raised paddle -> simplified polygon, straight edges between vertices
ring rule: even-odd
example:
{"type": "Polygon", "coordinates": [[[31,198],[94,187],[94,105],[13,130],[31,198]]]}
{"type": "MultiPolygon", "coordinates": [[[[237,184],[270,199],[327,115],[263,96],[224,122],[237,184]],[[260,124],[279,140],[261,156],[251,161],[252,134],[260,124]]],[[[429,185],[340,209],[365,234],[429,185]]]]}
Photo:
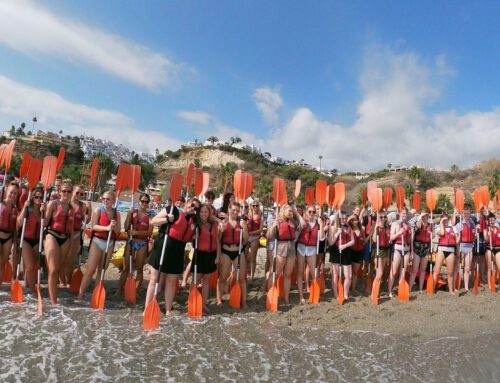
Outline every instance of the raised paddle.
{"type": "Polygon", "coordinates": [[[19,178],[22,179],[28,174],[28,171],[30,166],[31,156],[29,152],[28,151],[24,151],[22,156],[22,160],[19,171],[19,178]]]}
{"type": "Polygon", "coordinates": [[[415,191],[413,195],[413,207],[416,213],[417,213],[420,211],[421,203],[422,196],[420,191],[415,191]]]}
{"type": "MultiPolygon", "coordinates": [[[[133,245],[129,244],[129,274],[126,279],[124,297],[126,302],[133,304],[135,304],[137,296],[136,282],[133,275],[133,256],[132,258],[133,250],[132,246],[133,245]]],[[[134,209],[134,195],[139,187],[141,176],[141,167],[138,165],[130,165],[128,171],[127,183],[131,193],[131,201],[132,209],[134,209]]],[[[133,218],[134,210],[132,210],[132,214],[130,222],[130,226],[129,231],[131,231],[133,227],[133,218]]],[[[130,234],[129,240],[130,244],[132,242],[132,237],[130,234]]]]}
{"type": "Polygon", "coordinates": [[[315,189],[311,187],[305,189],[305,200],[307,205],[309,206],[313,204],[314,200],[315,189]]]}
{"type": "Polygon", "coordinates": [[[391,204],[392,204],[393,200],[393,189],[390,187],[385,187],[383,191],[383,205],[385,209],[388,209],[391,204]]]}
{"type": "Polygon", "coordinates": [[[301,188],[301,180],[299,179],[297,179],[295,183],[294,198],[296,200],[297,200],[300,194],[301,188]]]}
{"type": "MultiPolygon", "coordinates": [[[[377,221],[376,225],[378,224],[379,220],[378,216],[383,204],[383,194],[381,188],[375,188],[370,190],[369,198],[373,207],[377,214],[377,221]]],[[[381,278],[374,277],[371,295],[371,298],[374,304],[378,305],[379,301],[379,297],[380,287],[381,278]]],[[[378,269],[380,243],[378,231],[378,227],[375,225],[376,237],[376,267],[378,271],[378,269]]]]}
{"type": "Polygon", "coordinates": [[[367,202],[368,194],[367,190],[365,187],[362,191],[361,202],[362,200],[362,206],[365,207],[367,202]]]}
{"type": "Polygon", "coordinates": [[[63,164],[64,158],[65,158],[65,154],[66,152],[64,147],[60,147],[60,148],[57,159],[57,172],[59,172],[63,164]]]}
{"type": "Polygon", "coordinates": [[[188,306],[187,310],[188,312],[188,316],[194,318],[201,318],[203,313],[202,306],[202,298],[201,294],[198,289],[197,282],[197,267],[198,245],[198,235],[199,231],[196,227],[196,232],[194,254],[193,258],[194,266],[194,274],[190,291],[188,299],[188,306]]]}
{"type": "Polygon", "coordinates": [[[236,170],[233,177],[233,188],[235,199],[239,202],[242,198],[240,194],[241,189],[241,185],[242,171],[240,170],[236,170]]]}
{"type": "Polygon", "coordinates": [[[189,163],[187,170],[186,181],[186,199],[188,198],[189,194],[189,192],[193,183],[193,179],[194,175],[195,167],[193,163],[189,163]]]}
{"type": "MultiPolygon", "coordinates": [[[[16,266],[16,277],[14,281],[11,286],[11,300],[16,303],[21,303],[23,299],[23,289],[19,281],[19,266],[22,256],[23,245],[27,218],[28,210],[26,210],[21,231],[20,244],[20,256],[19,262],[16,266]]],[[[28,196],[27,200],[30,201],[32,192],[36,186],[39,180],[42,169],[42,161],[35,159],[30,159],[30,163],[27,172],[28,190],[29,188],[28,196]]]]}
{"type": "MultiPolygon", "coordinates": [[[[103,257],[102,267],[100,279],[93,291],[90,302],[91,307],[98,310],[104,310],[105,305],[106,293],[104,285],[104,278],[106,262],[107,257],[112,234],[112,230],[109,230],[103,257]]],[[[121,163],[118,169],[115,186],[116,190],[116,201],[112,211],[112,215],[111,220],[115,218],[116,210],[118,204],[119,196],[124,189],[126,188],[129,175],[129,164],[121,163]]]]}
{"type": "Polygon", "coordinates": [[[324,180],[317,180],[316,182],[315,195],[316,203],[320,205],[322,207],[326,202],[327,186],[327,182],[324,180]]]}
{"type": "Polygon", "coordinates": [[[341,208],[345,200],[345,184],[341,182],[339,182],[334,185],[335,190],[334,205],[336,210],[341,210],[341,208]]]}
{"type": "Polygon", "coordinates": [[[200,198],[202,194],[204,183],[203,176],[203,172],[199,169],[196,168],[194,172],[194,195],[200,198]]]}
{"type": "Polygon", "coordinates": [[[94,158],[91,169],[91,172],[89,186],[89,192],[90,198],[88,199],[92,200],[93,198],[93,193],[92,193],[95,187],[95,183],[98,170],[99,162],[99,158],[97,157],[95,158],[94,158]]]}
{"type": "MultiPolygon", "coordinates": [[[[44,158],[42,167],[41,176],[41,181],[44,189],[44,193],[43,202],[45,204],[47,200],[47,193],[50,186],[51,186],[55,179],[57,171],[57,158],[53,156],[48,156],[44,158]]],[[[41,259],[42,255],[43,245],[44,224],[45,216],[44,212],[42,212],[41,219],[40,231],[39,244],[39,257],[37,279],[37,289],[38,303],[37,307],[39,315],[43,313],[43,304],[41,292],[41,259]]]]}
{"type": "Polygon", "coordinates": [[[404,188],[401,186],[397,186],[396,189],[396,199],[398,211],[400,212],[402,211],[405,204],[405,195],[404,188]]]}
{"type": "MultiPolygon", "coordinates": [[[[161,269],[163,263],[168,235],[168,219],[167,222],[167,227],[163,242],[159,265],[159,275],[155,285],[153,299],[146,305],[143,320],[143,329],[146,331],[156,330],[159,326],[160,318],[160,308],[156,296],[158,291],[161,269]]],[[[184,180],[182,175],[178,173],[172,175],[170,186],[170,198],[171,200],[170,215],[173,211],[174,203],[180,196],[182,192],[182,187],[184,180]]]]}

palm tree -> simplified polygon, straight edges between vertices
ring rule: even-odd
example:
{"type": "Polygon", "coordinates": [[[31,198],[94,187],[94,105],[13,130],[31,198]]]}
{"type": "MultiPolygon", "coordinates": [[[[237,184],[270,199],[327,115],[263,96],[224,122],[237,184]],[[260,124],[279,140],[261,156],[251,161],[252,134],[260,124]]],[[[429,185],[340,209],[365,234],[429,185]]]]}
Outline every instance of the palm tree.
{"type": "Polygon", "coordinates": [[[323,156],[321,155],[318,156],[320,162],[319,165],[319,170],[321,173],[321,162],[323,158],[323,156]]]}
{"type": "Polygon", "coordinates": [[[217,142],[220,140],[215,136],[211,136],[207,138],[207,141],[211,142],[212,145],[214,145],[216,141],[217,142]]]}

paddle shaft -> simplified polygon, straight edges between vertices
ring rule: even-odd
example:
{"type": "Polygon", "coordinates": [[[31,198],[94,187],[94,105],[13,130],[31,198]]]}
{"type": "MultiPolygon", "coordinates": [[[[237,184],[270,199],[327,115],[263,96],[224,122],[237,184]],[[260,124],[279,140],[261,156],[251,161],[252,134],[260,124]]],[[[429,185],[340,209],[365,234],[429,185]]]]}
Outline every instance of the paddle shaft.
{"type": "Polygon", "coordinates": [[[172,206],[171,204],[170,212],[167,216],[167,226],[162,247],[162,250],[160,258],[159,268],[158,272],[159,272],[158,278],[156,282],[153,297],[156,297],[158,290],[161,271],[161,266],[162,268],[165,252],[168,236],[169,220],[168,215],[171,215],[173,212],[174,204],[172,200],[172,206]]]}
{"type": "MultiPolygon", "coordinates": [[[[39,265],[37,275],[37,282],[40,286],[41,280],[41,261],[42,259],[43,241],[45,215],[45,211],[41,211],[41,223],[40,227],[39,244],[39,265]]],[[[43,203],[45,204],[47,200],[47,189],[44,189],[43,203]]]]}
{"type": "Polygon", "coordinates": [[[241,261],[242,245],[243,233],[243,229],[240,227],[239,246],[238,260],[237,267],[236,279],[236,283],[239,283],[240,263],[241,261]]]}

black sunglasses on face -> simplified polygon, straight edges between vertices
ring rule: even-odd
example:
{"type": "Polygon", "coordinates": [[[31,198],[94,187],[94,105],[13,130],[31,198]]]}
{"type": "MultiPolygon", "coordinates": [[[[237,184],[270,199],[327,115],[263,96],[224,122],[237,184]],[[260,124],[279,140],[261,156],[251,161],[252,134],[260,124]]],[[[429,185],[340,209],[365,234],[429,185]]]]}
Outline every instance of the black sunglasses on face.
{"type": "Polygon", "coordinates": [[[144,203],[148,203],[151,201],[147,200],[142,200],[139,202],[144,203]]]}

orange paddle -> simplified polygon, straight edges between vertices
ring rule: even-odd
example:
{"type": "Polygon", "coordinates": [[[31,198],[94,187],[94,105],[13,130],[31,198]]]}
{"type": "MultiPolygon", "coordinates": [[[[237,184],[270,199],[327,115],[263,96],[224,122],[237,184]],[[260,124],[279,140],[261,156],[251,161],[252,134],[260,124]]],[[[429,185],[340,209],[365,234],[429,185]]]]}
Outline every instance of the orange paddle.
{"type": "Polygon", "coordinates": [[[92,192],[94,190],[96,177],[97,175],[99,163],[99,158],[97,157],[95,158],[94,158],[91,169],[91,172],[89,186],[90,197],[91,201],[93,199],[92,192]]]}
{"type": "Polygon", "coordinates": [[[188,316],[194,318],[201,318],[203,313],[202,310],[202,298],[201,294],[198,289],[197,284],[197,264],[198,242],[198,227],[196,230],[196,234],[194,253],[193,261],[194,263],[194,274],[190,291],[188,299],[188,306],[187,310],[188,312],[188,316]]]}
{"type": "Polygon", "coordinates": [[[413,196],[413,207],[417,213],[420,211],[421,203],[422,196],[420,191],[415,191],[414,195],[413,196]]]}
{"type": "MultiPolygon", "coordinates": [[[[101,274],[100,280],[94,289],[91,297],[90,306],[95,309],[100,310],[104,310],[105,305],[106,293],[104,285],[104,279],[106,260],[108,256],[108,251],[111,239],[112,231],[110,230],[108,234],[105,250],[104,250],[101,274]]],[[[131,184],[130,178],[131,172],[129,165],[121,162],[118,169],[115,186],[116,188],[116,200],[112,216],[114,218],[120,194],[127,186],[131,184]]]]}
{"type": "MultiPolygon", "coordinates": [[[[404,263],[404,255],[405,257],[404,250],[405,245],[404,240],[404,234],[400,237],[402,237],[401,248],[402,246],[402,261],[401,259],[402,265],[401,270],[400,281],[398,289],[398,301],[409,301],[409,295],[410,291],[408,283],[405,277],[405,271],[406,269],[404,263]]],[[[398,199],[398,206],[399,204],[399,197],[398,199]]],[[[404,202],[404,197],[403,200],[404,202]]]]}
{"type": "MultiPolygon", "coordinates": [[[[137,291],[136,290],[136,282],[133,275],[133,270],[132,263],[133,265],[132,254],[133,250],[130,244],[129,263],[129,274],[126,279],[124,297],[126,302],[133,304],[137,303],[136,302],[137,291]]],[[[133,209],[134,203],[134,196],[139,186],[141,178],[141,167],[138,165],[129,165],[128,171],[128,175],[127,179],[129,188],[131,193],[131,204],[133,209]]],[[[133,224],[133,218],[130,221],[130,230],[132,230],[133,224]]],[[[129,236],[129,241],[132,241],[132,236],[129,236]]],[[[133,216],[133,210],[132,212],[132,218],[133,216]]]]}
{"type": "Polygon", "coordinates": [[[432,220],[433,211],[435,210],[437,201],[437,194],[435,190],[433,189],[428,189],[426,192],[426,204],[429,209],[431,213],[431,222],[432,220]]]}
{"type": "Polygon", "coordinates": [[[62,167],[65,156],[65,149],[64,147],[60,147],[59,153],[57,159],[57,163],[56,172],[60,172],[59,171],[61,168],[62,167]]]}
{"type": "MultiPolygon", "coordinates": [[[[326,201],[330,212],[332,208],[333,208],[335,200],[335,185],[331,184],[327,186],[326,201]]],[[[330,216],[330,214],[327,215],[330,216]]]]}
{"type": "Polygon", "coordinates": [[[386,187],[383,191],[383,205],[386,210],[392,203],[393,199],[393,189],[390,187],[386,187]]]}
{"type": "Polygon", "coordinates": [[[399,212],[401,212],[403,209],[405,202],[404,203],[405,198],[405,194],[404,189],[402,186],[397,186],[396,189],[396,193],[397,207],[399,212]]]}
{"type": "Polygon", "coordinates": [[[362,202],[362,206],[364,207],[366,206],[368,194],[367,195],[368,190],[365,188],[363,189],[362,190],[362,199],[361,197],[362,202]]]}
{"type": "Polygon", "coordinates": [[[208,190],[210,182],[210,173],[206,172],[202,172],[203,182],[201,194],[204,195],[207,190],[208,190]]]}
{"type": "Polygon", "coordinates": [[[430,270],[430,271],[427,277],[426,284],[426,288],[427,294],[431,295],[434,294],[434,285],[433,268],[431,260],[429,260],[430,270]]]}
{"type": "Polygon", "coordinates": [[[203,172],[199,169],[196,168],[194,174],[195,172],[194,181],[194,195],[199,197],[200,196],[201,196],[204,184],[203,181],[203,172]]]}
{"type": "Polygon", "coordinates": [[[286,204],[287,203],[287,199],[286,186],[285,182],[282,178],[276,177],[273,180],[273,198],[278,207],[280,207],[286,204]]]}
{"type": "Polygon", "coordinates": [[[28,151],[24,151],[22,156],[22,160],[21,165],[19,171],[19,178],[22,179],[27,175],[29,167],[30,167],[31,156],[29,152],[28,151]]]}
{"type": "Polygon", "coordinates": [[[335,190],[334,205],[336,210],[341,210],[341,208],[345,200],[345,184],[341,182],[339,182],[335,184],[334,189],[335,190]]]}
{"type": "Polygon", "coordinates": [[[218,279],[218,275],[217,271],[213,271],[215,272],[211,273],[209,281],[209,289],[211,289],[212,290],[217,288],[218,279]]]}
{"type": "MultiPolygon", "coordinates": [[[[160,317],[160,308],[156,297],[159,285],[159,277],[156,283],[153,298],[150,302],[146,304],[143,321],[143,329],[146,331],[154,330],[159,327],[160,317]]],[[[184,180],[181,174],[176,173],[172,175],[171,179],[170,188],[171,209],[170,210],[172,213],[174,206],[174,202],[181,196],[183,182],[184,180]]],[[[168,228],[164,237],[159,266],[160,271],[163,264],[168,234],[168,228]]]]}
{"type": "Polygon", "coordinates": [[[305,200],[307,205],[309,206],[313,204],[314,200],[315,189],[311,187],[305,189],[305,200]]]}
{"type": "Polygon", "coordinates": [[[235,171],[233,179],[233,189],[234,195],[236,200],[239,201],[242,199],[240,194],[241,188],[241,184],[242,172],[239,168],[237,171],[235,171]]]}
{"type": "Polygon", "coordinates": [[[316,182],[315,195],[316,203],[320,205],[322,207],[326,200],[327,186],[327,182],[324,180],[317,180],[316,182]]]}
{"type": "Polygon", "coordinates": [[[459,189],[456,189],[455,194],[455,206],[457,209],[459,213],[463,213],[464,209],[464,194],[463,190],[459,189]]]}
{"type": "MultiPolygon", "coordinates": [[[[43,185],[44,189],[44,193],[43,202],[46,203],[47,199],[47,191],[54,181],[57,171],[57,158],[53,156],[48,156],[44,158],[43,163],[41,174],[41,181],[43,185]]],[[[40,229],[39,248],[39,264],[37,278],[37,287],[38,303],[37,308],[40,315],[43,311],[43,304],[41,292],[41,270],[40,266],[43,247],[43,232],[45,216],[42,212],[40,229]]]]}
{"type": "MultiPolygon", "coordinates": [[[[378,220],[378,215],[382,207],[383,203],[383,194],[381,188],[375,188],[370,190],[370,194],[368,196],[374,209],[377,213],[377,222],[378,220]]],[[[372,291],[371,294],[371,298],[374,304],[378,305],[379,301],[379,297],[380,285],[381,280],[379,278],[375,277],[373,281],[372,291]]],[[[378,270],[379,254],[379,237],[377,228],[374,229],[377,230],[376,243],[376,256],[377,268],[378,270]]]]}
{"type": "Polygon", "coordinates": [[[300,194],[301,188],[301,180],[299,179],[297,179],[295,184],[294,197],[295,199],[299,199],[298,198],[300,194]]]}

